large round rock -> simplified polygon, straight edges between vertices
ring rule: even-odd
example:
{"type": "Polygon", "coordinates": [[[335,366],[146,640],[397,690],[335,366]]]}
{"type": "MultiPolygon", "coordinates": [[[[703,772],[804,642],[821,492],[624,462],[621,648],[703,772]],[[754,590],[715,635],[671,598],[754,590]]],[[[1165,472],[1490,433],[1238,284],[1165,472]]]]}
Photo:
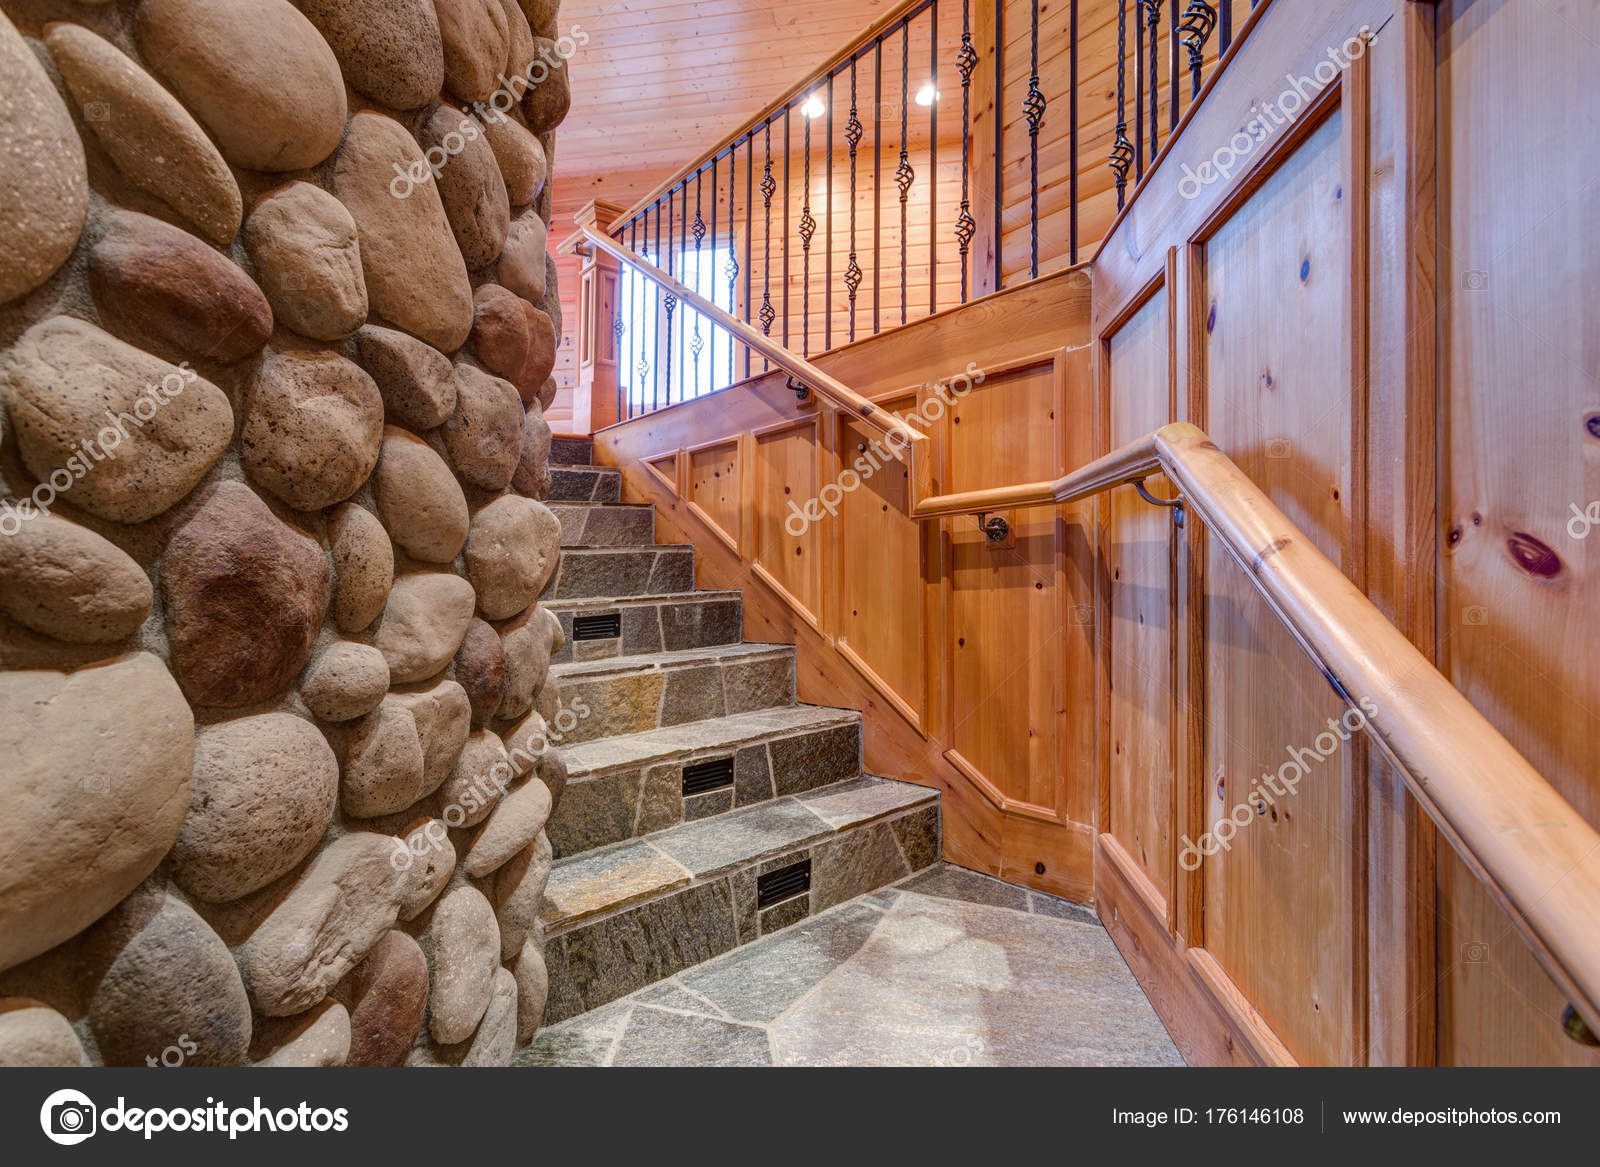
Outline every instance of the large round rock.
{"type": "Polygon", "coordinates": [[[414,558],[433,563],[452,563],[466,541],[469,525],[468,506],[461,488],[445,463],[426,442],[403,429],[388,426],[383,433],[382,451],[374,478],[374,493],[379,515],[395,544],[414,558]]]}
{"type": "Polygon", "coordinates": [[[548,231],[545,222],[537,214],[527,213],[512,223],[502,250],[498,270],[500,283],[524,299],[537,304],[544,298],[547,286],[546,254],[548,231]]]}
{"type": "Polygon", "coordinates": [[[67,109],[34,53],[5,15],[0,12],[0,75],[6,82],[0,89],[0,157],[7,161],[0,169],[0,304],[14,300],[40,286],[58,270],[74,250],[86,219],[89,191],[84,150],[67,109]]]}
{"type": "Polygon", "coordinates": [[[26,998],[0,998],[0,1068],[87,1066],[89,1062],[81,1043],[67,1018],[46,1004],[26,998]]]}
{"type": "Polygon", "coordinates": [[[474,612],[475,596],[472,585],[457,575],[445,573],[413,573],[396,578],[373,641],[388,661],[393,682],[401,684],[423,681],[441,672],[452,660],[464,637],[474,612]]]}
{"type": "Polygon", "coordinates": [[[437,97],[444,82],[444,61],[441,37],[433,0],[300,0],[299,9],[319,29],[335,54],[350,87],[390,108],[404,111],[421,107],[437,97]]]}
{"type": "Polygon", "coordinates": [[[227,246],[240,229],[242,197],[232,173],[206,133],[176,99],[137,64],[105,40],[78,24],[60,23],[47,26],[45,40],[78,106],[88,115],[84,120],[127,180],[161,200],[217,245],[227,246]]]}
{"type": "Polygon", "coordinates": [[[454,659],[452,676],[466,692],[471,710],[473,728],[481,728],[494,717],[503,698],[506,681],[506,657],[500,638],[495,629],[483,621],[474,619],[471,623],[454,659]]]}
{"type": "Polygon", "coordinates": [[[0,753],[7,761],[0,773],[0,852],[7,860],[0,868],[0,969],[9,968],[67,940],[114,906],[154,869],[178,835],[189,805],[194,733],[192,715],[171,675],[156,657],[141,652],[70,673],[19,670],[0,673],[0,753]]]}
{"type": "Polygon", "coordinates": [[[336,58],[315,27],[286,0],[144,0],[135,14],[134,25],[141,54],[213,134],[227,160],[244,169],[274,172],[299,170],[318,165],[338,146],[347,114],[346,93],[336,58]]]}
{"type": "Polygon", "coordinates": [[[446,90],[462,102],[485,101],[494,93],[507,62],[510,46],[509,26],[498,0],[435,0],[443,42],[446,90]]]}
{"type": "Polygon", "coordinates": [[[531,498],[543,499],[548,496],[551,486],[550,458],[552,435],[539,400],[535,399],[528,403],[524,419],[524,443],[511,484],[520,493],[531,498]]]}
{"type": "Polygon", "coordinates": [[[190,370],[182,371],[82,321],[57,315],[31,327],[10,351],[8,414],[25,465],[40,480],[68,481],[72,503],[99,517],[136,524],[162,513],[190,492],[226,449],[233,435],[233,416],[225,394],[190,370]],[[100,454],[84,454],[87,442],[100,454]]]}
{"type": "Polygon", "coordinates": [[[140,566],[116,546],[89,529],[53,515],[41,514],[21,523],[16,532],[0,538],[0,610],[31,629],[73,644],[114,642],[132,635],[148,617],[154,599],[150,581],[140,566]]]}
{"type": "Polygon", "coordinates": [[[436,428],[449,418],[455,406],[456,385],[453,367],[449,359],[432,347],[402,332],[369,324],[357,333],[357,348],[359,361],[378,384],[384,403],[386,420],[418,433],[436,428]]]}
{"type": "Polygon", "coordinates": [[[368,479],[378,459],[383,428],[383,403],[376,385],[358,366],[333,352],[271,350],[254,374],[247,391],[241,439],[242,457],[251,477],[296,510],[313,512],[348,498],[368,479]]]}
{"type": "Polygon", "coordinates": [[[438,189],[452,232],[468,269],[473,271],[493,262],[503,247],[510,224],[510,207],[506,188],[494,154],[475,121],[449,105],[440,105],[418,130],[421,143],[427,151],[440,153],[449,159],[437,172],[438,189]]]}
{"type": "Polygon", "coordinates": [[[443,441],[451,462],[463,480],[471,485],[488,490],[501,490],[510,483],[520,456],[524,435],[521,397],[513,385],[470,364],[457,364],[457,397],[455,410],[443,428],[443,441]]]}
{"type": "Polygon", "coordinates": [[[330,578],[327,556],[313,539],[278,520],[264,502],[241,482],[222,481],[171,538],[165,558],[163,583],[168,629],[177,675],[190,699],[199,705],[234,708],[262,702],[282,692],[306,665],[329,602],[330,578]]]}
{"type": "Polygon", "coordinates": [[[390,931],[372,949],[368,955],[332,992],[349,1010],[351,1038],[348,1066],[400,1066],[423,1024],[428,994],[427,962],[417,942],[403,932],[390,931]]]}
{"type": "Polygon", "coordinates": [[[251,1014],[240,974],[222,939],[186,903],[148,884],[129,897],[84,937],[86,959],[95,979],[87,1017],[104,1061],[109,1065],[146,1066],[148,1058],[163,1059],[169,1047],[177,1047],[185,1065],[239,1065],[245,1061],[252,1033],[251,1014]]]}
{"type": "Polygon", "coordinates": [[[308,667],[302,682],[302,698],[315,716],[334,723],[352,720],[376,710],[388,690],[389,676],[387,663],[377,649],[366,645],[337,640],[325,648],[308,667]]]}
{"type": "Polygon", "coordinates": [[[484,133],[498,165],[511,205],[519,207],[531,204],[543,190],[548,174],[548,162],[543,148],[538,139],[518,122],[510,118],[486,124],[484,133]]]}
{"type": "Polygon", "coordinates": [[[367,316],[368,304],[355,222],[340,202],[316,186],[297,181],[275,190],[257,204],[243,230],[245,242],[279,323],[308,338],[327,341],[342,339],[361,327],[367,316]]]}
{"type": "Polygon", "coordinates": [[[335,580],[330,612],[337,628],[347,634],[365,629],[381,614],[387,601],[394,574],[394,557],[392,545],[382,525],[372,513],[353,503],[345,503],[335,510],[329,520],[328,535],[335,580]]]}
{"type": "Polygon", "coordinates": [[[421,943],[430,963],[429,1031],[434,1040],[447,1045],[470,1038],[490,1003],[493,979],[498,967],[498,927],[493,908],[483,894],[471,886],[461,886],[446,894],[437,907],[421,943]]]}
{"type": "Polygon", "coordinates": [[[358,228],[362,261],[371,310],[381,317],[447,354],[464,344],[472,325],[471,289],[467,269],[419,145],[405,129],[392,119],[370,111],[354,115],[334,165],[333,192],[350,212],[358,228]]]}
{"type": "Polygon", "coordinates": [[[469,577],[477,594],[478,607],[489,620],[509,619],[536,601],[556,568],[560,550],[560,521],[540,501],[505,494],[474,514],[464,554],[469,577]]]}
{"type": "Polygon", "coordinates": [[[338,790],[339,770],[333,751],[314,726],[290,714],[275,713],[243,718],[202,729],[197,736],[190,809],[172,853],[174,879],[191,895],[210,902],[226,902],[258,889],[291,870],[310,852],[330,824],[338,790]]]}
{"type": "Polygon", "coordinates": [[[265,295],[241,269],[194,236],[150,216],[124,211],[108,213],[103,236],[89,249],[88,270],[91,290],[105,320],[127,336],[143,341],[147,337],[161,342],[176,355],[232,363],[260,350],[272,333],[273,314],[265,295]]]}

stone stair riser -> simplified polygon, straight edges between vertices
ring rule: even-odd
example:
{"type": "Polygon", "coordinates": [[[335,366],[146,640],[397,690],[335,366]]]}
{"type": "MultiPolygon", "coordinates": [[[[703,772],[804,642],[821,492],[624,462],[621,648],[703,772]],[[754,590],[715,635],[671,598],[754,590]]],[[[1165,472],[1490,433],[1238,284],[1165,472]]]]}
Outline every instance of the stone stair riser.
{"type": "Polygon", "coordinates": [[[691,546],[651,546],[631,548],[573,549],[563,551],[557,572],[546,587],[542,600],[555,600],[589,598],[606,599],[686,592],[694,589],[694,554],[691,546]]]}
{"type": "Polygon", "coordinates": [[[567,436],[552,436],[549,463],[558,466],[580,466],[592,464],[592,438],[567,436]]]}
{"type": "Polygon", "coordinates": [[[782,653],[767,657],[742,657],[726,661],[715,659],[681,662],[663,668],[633,669],[611,673],[564,675],[556,670],[563,707],[579,712],[576,724],[563,735],[563,745],[589,741],[793,703],[795,690],[794,654],[782,653]]]}
{"type": "Polygon", "coordinates": [[[553,663],[600,660],[620,656],[630,656],[736,644],[742,640],[742,604],[737,595],[710,599],[680,599],[666,598],[629,603],[603,603],[552,609],[561,624],[567,642],[552,658],[553,663]],[[573,623],[576,618],[618,614],[620,629],[618,637],[578,641],[573,639],[573,623]]]}
{"type": "Polygon", "coordinates": [[[621,476],[619,471],[611,468],[551,466],[551,487],[546,502],[587,502],[614,503],[620,501],[621,476]]]}
{"type": "Polygon", "coordinates": [[[563,548],[600,547],[646,547],[654,545],[654,508],[646,505],[571,503],[552,502],[548,505],[561,524],[563,548]]]}

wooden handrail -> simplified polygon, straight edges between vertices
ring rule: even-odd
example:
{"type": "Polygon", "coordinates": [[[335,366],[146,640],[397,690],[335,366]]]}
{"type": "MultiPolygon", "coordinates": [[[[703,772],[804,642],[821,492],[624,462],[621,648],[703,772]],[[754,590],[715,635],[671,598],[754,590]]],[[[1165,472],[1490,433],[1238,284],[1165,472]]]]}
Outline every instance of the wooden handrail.
{"type": "Polygon", "coordinates": [[[934,496],[928,437],[796,354],[747,325],[605,234],[585,226],[587,240],[667,289],[857,420],[883,435],[910,457],[911,517],[921,519],[1075,502],[1158,473],[1166,474],[1187,509],[1205,523],[1347,705],[1364,713],[1366,731],[1396,766],[1419,804],[1502,905],[1537,958],[1594,1032],[1600,1034],[1600,836],[1516,749],[1202,431],[1189,423],[1169,424],[1056,480],[934,496]]]}

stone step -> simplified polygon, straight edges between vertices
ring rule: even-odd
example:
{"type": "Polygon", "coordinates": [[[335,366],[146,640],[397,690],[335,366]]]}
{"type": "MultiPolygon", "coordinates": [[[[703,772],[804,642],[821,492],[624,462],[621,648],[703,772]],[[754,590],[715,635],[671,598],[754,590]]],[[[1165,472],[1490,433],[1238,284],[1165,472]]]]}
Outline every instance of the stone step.
{"type": "Polygon", "coordinates": [[[857,711],[800,705],[774,708],[589,742],[563,749],[570,776],[561,801],[545,830],[559,858],[777,798],[805,793],[861,773],[861,718],[857,711]],[[728,785],[688,796],[682,791],[685,766],[726,760],[732,764],[728,785]]]}
{"type": "Polygon", "coordinates": [[[553,665],[549,674],[557,680],[563,709],[571,712],[559,743],[563,753],[579,743],[792,704],[795,699],[795,649],[792,645],[734,644],[712,647],[553,665]]]}
{"type": "Polygon", "coordinates": [[[646,504],[598,503],[572,503],[552,502],[548,506],[561,523],[563,547],[613,547],[654,545],[654,507],[646,504]]]}
{"type": "Polygon", "coordinates": [[[553,663],[593,660],[739,643],[742,637],[742,595],[738,590],[686,592],[666,595],[545,601],[544,606],[557,616],[567,641],[552,658],[553,663]],[[575,618],[617,616],[618,636],[575,641],[572,627],[575,618]]]}
{"type": "Polygon", "coordinates": [[[587,599],[661,595],[694,590],[694,548],[692,544],[651,545],[644,547],[571,548],[563,551],[557,571],[548,584],[541,598],[545,600],[587,599]]]}
{"type": "Polygon", "coordinates": [[[803,794],[783,797],[558,861],[552,869],[541,910],[550,989],[544,1024],[552,1024],[605,1004],[854,897],[874,891],[935,863],[940,850],[937,792],[928,788],[862,775],[803,794]],[[758,910],[758,877],[802,861],[810,861],[810,887],[758,910]]]}
{"type": "Polygon", "coordinates": [[[593,439],[588,437],[552,435],[549,459],[550,464],[570,466],[584,466],[592,464],[593,439]]]}
{"type": "Polygon", "coordinates": [[[546,502],[616,502],[620,501],[621,475],[618,469],[585,465],[551,465],[551,486],[546,502]]]}

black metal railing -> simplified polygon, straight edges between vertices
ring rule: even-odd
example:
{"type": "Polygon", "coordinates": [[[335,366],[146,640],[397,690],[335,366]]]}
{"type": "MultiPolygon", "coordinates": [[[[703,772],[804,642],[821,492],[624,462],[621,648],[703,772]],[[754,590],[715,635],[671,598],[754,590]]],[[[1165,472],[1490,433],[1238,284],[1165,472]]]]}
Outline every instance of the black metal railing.
{"type": "MultiPolygon", "coordinates": [[[[1037,0],[908,0],[774,105],[612,226],[612,236],[737,318],[808,357],[1086,259],[1192,105],[1248,17],[1244,0],[1068,0],[1053,7],[1037,0]],[[940,119],[941,79],[959,84],[959,118],[940,119]]],[[[678,298],[625,268],[618,302],[619,416],[629,417],[724,387],[766,369],[768,362],[678,298]]]]}

